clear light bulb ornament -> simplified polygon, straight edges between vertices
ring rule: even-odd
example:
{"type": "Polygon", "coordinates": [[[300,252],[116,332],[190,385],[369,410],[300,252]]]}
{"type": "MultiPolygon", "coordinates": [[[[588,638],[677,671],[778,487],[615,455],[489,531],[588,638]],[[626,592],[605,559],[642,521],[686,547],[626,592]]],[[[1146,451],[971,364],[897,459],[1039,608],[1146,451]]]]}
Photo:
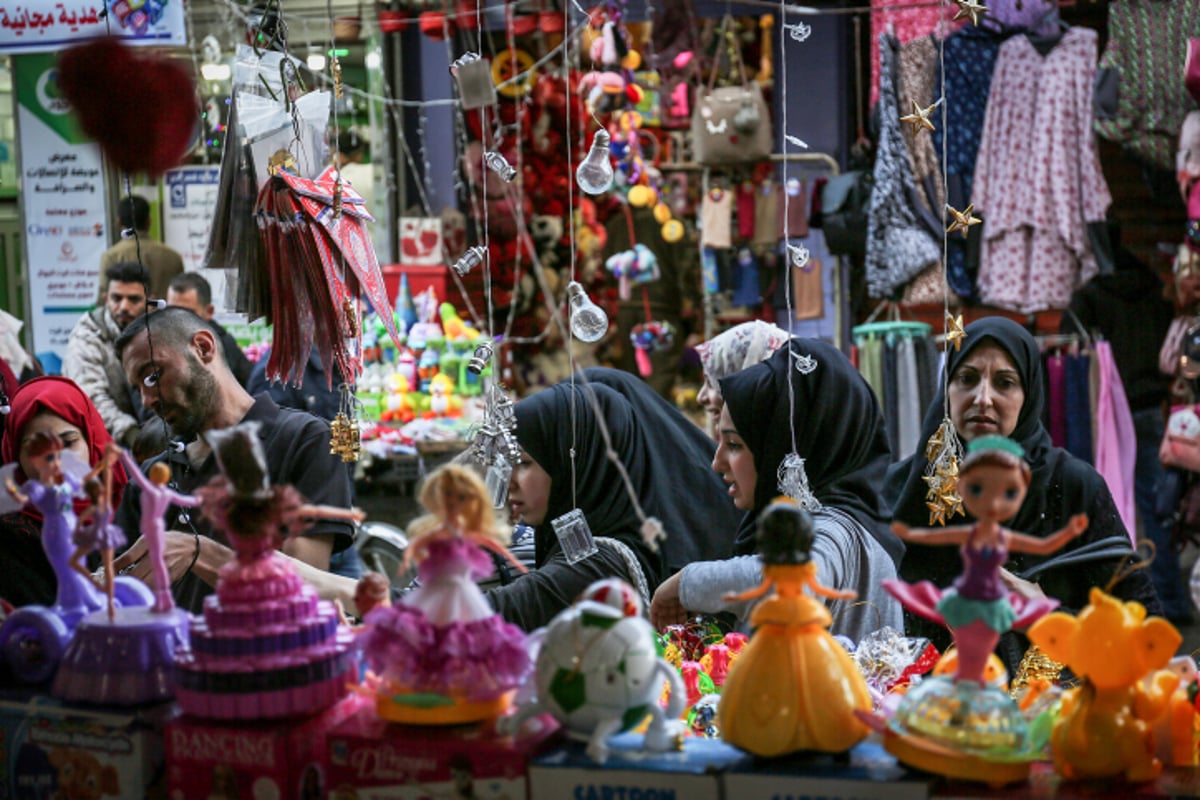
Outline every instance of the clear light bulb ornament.
{"type": "Polygon", "coordinates": [[[482,246],[474,246],[469,248],[452,266],[453,271],[460,276],[465,276],[476,267],[484,263],[487,253],[487,249],[482,246]]]}
{"type": "Polygon", "coordinates": [[[582,285],[574,280],[567,285],[568,300],[570,309],[570,326],[572,334],[581,341],[591,343],[599,340],[607,333],[609,322],[606,312],[591,301],[582,285]]]}
{"type": "Polygon", "coordinates": [[[576,179],[578,187],[585,193],[595,195],[602,194],[610,189],[614,180],[614,172],[611,164],[609,146],[612,139],[606,130],[600,129],[595,133],[589,153],[576,170],[576,179]]]}
{"type": "Polygon", "coordinates": [[[501,178],[505,183],[512,183],[515,179],[517,174],[516,170],[507,160],[503,155],[494,151],[490,151],[485,154],[484,159],[487,166],[501,178]]]}

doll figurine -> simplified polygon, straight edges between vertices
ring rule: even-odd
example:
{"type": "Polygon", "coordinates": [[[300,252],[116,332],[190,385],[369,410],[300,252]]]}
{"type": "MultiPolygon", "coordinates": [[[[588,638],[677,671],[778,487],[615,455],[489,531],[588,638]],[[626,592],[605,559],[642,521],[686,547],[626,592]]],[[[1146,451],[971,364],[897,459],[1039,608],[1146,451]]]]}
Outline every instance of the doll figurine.
{"type": "Polygon", "coordinates": [[[115,620],[113,556],[114,550],[125,546],[126,538],[120,527],[112,523],[114,512],[111,504],[112,488],[111,470],[112,458],[106,454],[102,467],[104,482],[93,478],[85,482],[84,489],[90,500],[90,506],[79,516],[73,538],[76,548],[71,558],[71,566],[86,579],[93,579],[81,560],[88,553],[98,550],[103,560],[104,589],[108,599],[108,615],[110,623],[115,620]]]}
{"type": "Polygon", "coordinates": [[[1016,515],[1024,501],[1031,475],[1022,447],[1007,437],[987,436],[973,441],[958,474],[958,487],[964,508],[977,520],[974,524],[932,529],[914,529],[895,521],[893,531],[903,540],[919,543],[959,545],[964,571],[944,592],[926,580],[912,586],[898,580],[884,581],[884,587],[908,609],[928,619],[944,624],[951,629],[958,658],[955,680],[985,683],[984,670],[1001,634],[1015,627],[1026,627],[1058,606],[1057,600],[1045,597],[1026,600],[1007,591],[999,573],[1010,551],[1044,555],[1055,552],[1087,529],[1087,515],[1074,515],[1066,527],[1043,539],[1007,530],[1000,524],[1016,515]]]}
{"type": "Polygon", "coordinates": [[[743,600],[764,596],[773,587],[774,593],[755,606],[750,617],[755,633],[726,676],[718,714],[722,739],[756,755],[772,757],[800,750],[839,752],[849,749],[870,732],[854,713],[872,709],[866,684],[848,652],[827,633],[832,619],[826,606],[805,591],[834,599],[853,599],[856,593],[825,588],[818,582],[816,565],[810,558],[815,534],[809,514],[789,500],[781,499],[767,507],[758,520],[757,547],[763,562],[763,584],[732,599],[743,600]]]}
{"type": "Polygon", "coordinates": [[[470,468],[449,464],[429,474],[419,499],[430,514],[413,522],[411,542],[405,556],[405,570],[415,562],[420,585],[395,605],[375,608],[364,619],[363,648],[370,666],[378,674],[377,711],[385,719],[416,724],[456,724],[494,717],[507,707],[512,693],[530,668],[522,632],[496,614],[474,581],[491,573],[495,566],[485,550],[495,552],[518,564],[492,533],[494,526],[492,505],[484,482],[470,468]],[[430,703],[431,696],[439,696],[438,702],[430,703]]]}

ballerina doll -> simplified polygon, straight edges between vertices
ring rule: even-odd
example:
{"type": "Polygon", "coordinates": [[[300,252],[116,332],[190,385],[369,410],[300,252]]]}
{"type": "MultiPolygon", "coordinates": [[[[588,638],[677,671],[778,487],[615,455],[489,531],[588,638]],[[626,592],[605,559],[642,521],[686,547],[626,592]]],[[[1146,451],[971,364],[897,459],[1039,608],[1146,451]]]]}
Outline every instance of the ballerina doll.
{"type": "Polygon", "coordinates": [[[960,468],[958,486],[964,508],[977,520],[974,524],[932,529],[913,529],[897,521],[892,530],[903,540],[919,543],[959,545],[964,572],[944,592],[927,580],[911,585],[898,580],[884,581],[884,588],[912,612],[951,628],[958,661],[954,679],[984,684],[986,664],[1001,635],[1014,627],[1025,627],[1056,608],[1059,601],[1044,597],[1025,599],[1006,590],[999,572],[1011,551],[1042,555],[1055,552],[1087,529],[1087,514],[1075,514],[1064,528],[1042,539],[1007,530],[1000,524],[1016,516],[1024,500],[1032,474],[1019,444],[1003,436],[984,436],[970,443],[968,455],[960,468]]]}
{"type": "Polygon", "coordinates": [[[780,499],[768,506],[758,520],[757,547],[763,562],[763,584],[731,599],[739,601],[761,597],[773,588],[775,592],[752,609],[750,620],[755,632],[726,677],[718,713],[722,739],[759,756],[776,756],[800,750],[839,752],[849,749],[870,732],[854,712],[871,710],[871,702],[866,683],[847,651],[827,633],[833,619],[824,604],[804,591],[834,599],[854,599],[856,592],[827,589],[817,580],[817,569],[810,552],[815,536],[810,516],[788,499],[780,499]]]}
{"type": "Polygon", "coordinates": [[[73,540],[76,548],[71,558],[71,566],[79,573],[89,580],[93,579],[83,563],[83,557],[90,552],[99,551],[103,560],[104,590],[108,599],[108,615],[110,622],[115,620],[113,552],[126,544],[126,538],[120,526],[112,524],[114,510],[111,505],[112,488],[111,471],[113,459],[106,455],[102,465],[104,478],[103,482],[93,478],[84,483],[84,491],[88,496],[91,504],[78,518],[73,540]]]}
{"type": "Polygon", "coordinates": [[[413,536],[405,560],[405,570],[410,562],[417,563],[419,586],[395,605],[375,608],[364,619],[363,650],[380,683],[376,691],[378,714],[391,720],[419,724],[455,724],[486,719],[502,712],[530,666],[522,632],[496,614],[474,581],[491,573],[494,566],[486,550],[501,554],[525,571],[500,542],[490,537],[494,527],[491,499],[484,483],[471,469],[451,464],[430,473],[419,499],[430,514],[412,523],[413,536]]]}

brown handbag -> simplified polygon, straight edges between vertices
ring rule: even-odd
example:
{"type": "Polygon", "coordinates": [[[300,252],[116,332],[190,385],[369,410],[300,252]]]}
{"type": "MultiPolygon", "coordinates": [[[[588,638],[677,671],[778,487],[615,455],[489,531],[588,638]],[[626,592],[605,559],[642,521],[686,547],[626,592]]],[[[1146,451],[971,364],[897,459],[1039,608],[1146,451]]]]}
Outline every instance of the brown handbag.
{"type": "Polygon", "coordinates": [[[726,37],[729,42],[729,60],[736,62],[742,85],[714,88],[721,60],[718,54],[706,86],[697,89],[691,124],[694,160],[699,163],[713,166],[762,160],[773,152],[774,138],[770,114],[757,82],[747,79],[740,54],[733,39],[732,17],[726,16],[718,33],[718,37],[726,37]]]}

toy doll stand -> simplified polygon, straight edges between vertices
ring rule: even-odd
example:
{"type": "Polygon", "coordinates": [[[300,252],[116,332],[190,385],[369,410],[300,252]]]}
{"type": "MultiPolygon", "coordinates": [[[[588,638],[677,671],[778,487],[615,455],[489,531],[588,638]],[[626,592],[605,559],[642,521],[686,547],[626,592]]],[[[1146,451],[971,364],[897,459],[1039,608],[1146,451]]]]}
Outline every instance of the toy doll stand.
{"type": "Polygon", "coordinates": [[[508,711],[516,691],[512,690],[497,697],[474,701],[437,694],[422,694],[410,692],[386,682],[376,688],[376,712],[383,719],[408,725],[454,725],[469,724],[500,717],[508,711]]]}
{"type": "Polygon", "coordinates": [[[116,608],[114,620],[110,621],[106,609],[94,612],[80,621],[60,664],[52,688],[53,694],[65,700],[110,705],[134,705],[168,700],[174,697],[175,649],[187,647],[189,615],[180,609],[158,614],[145,605],[116,608]]]}

